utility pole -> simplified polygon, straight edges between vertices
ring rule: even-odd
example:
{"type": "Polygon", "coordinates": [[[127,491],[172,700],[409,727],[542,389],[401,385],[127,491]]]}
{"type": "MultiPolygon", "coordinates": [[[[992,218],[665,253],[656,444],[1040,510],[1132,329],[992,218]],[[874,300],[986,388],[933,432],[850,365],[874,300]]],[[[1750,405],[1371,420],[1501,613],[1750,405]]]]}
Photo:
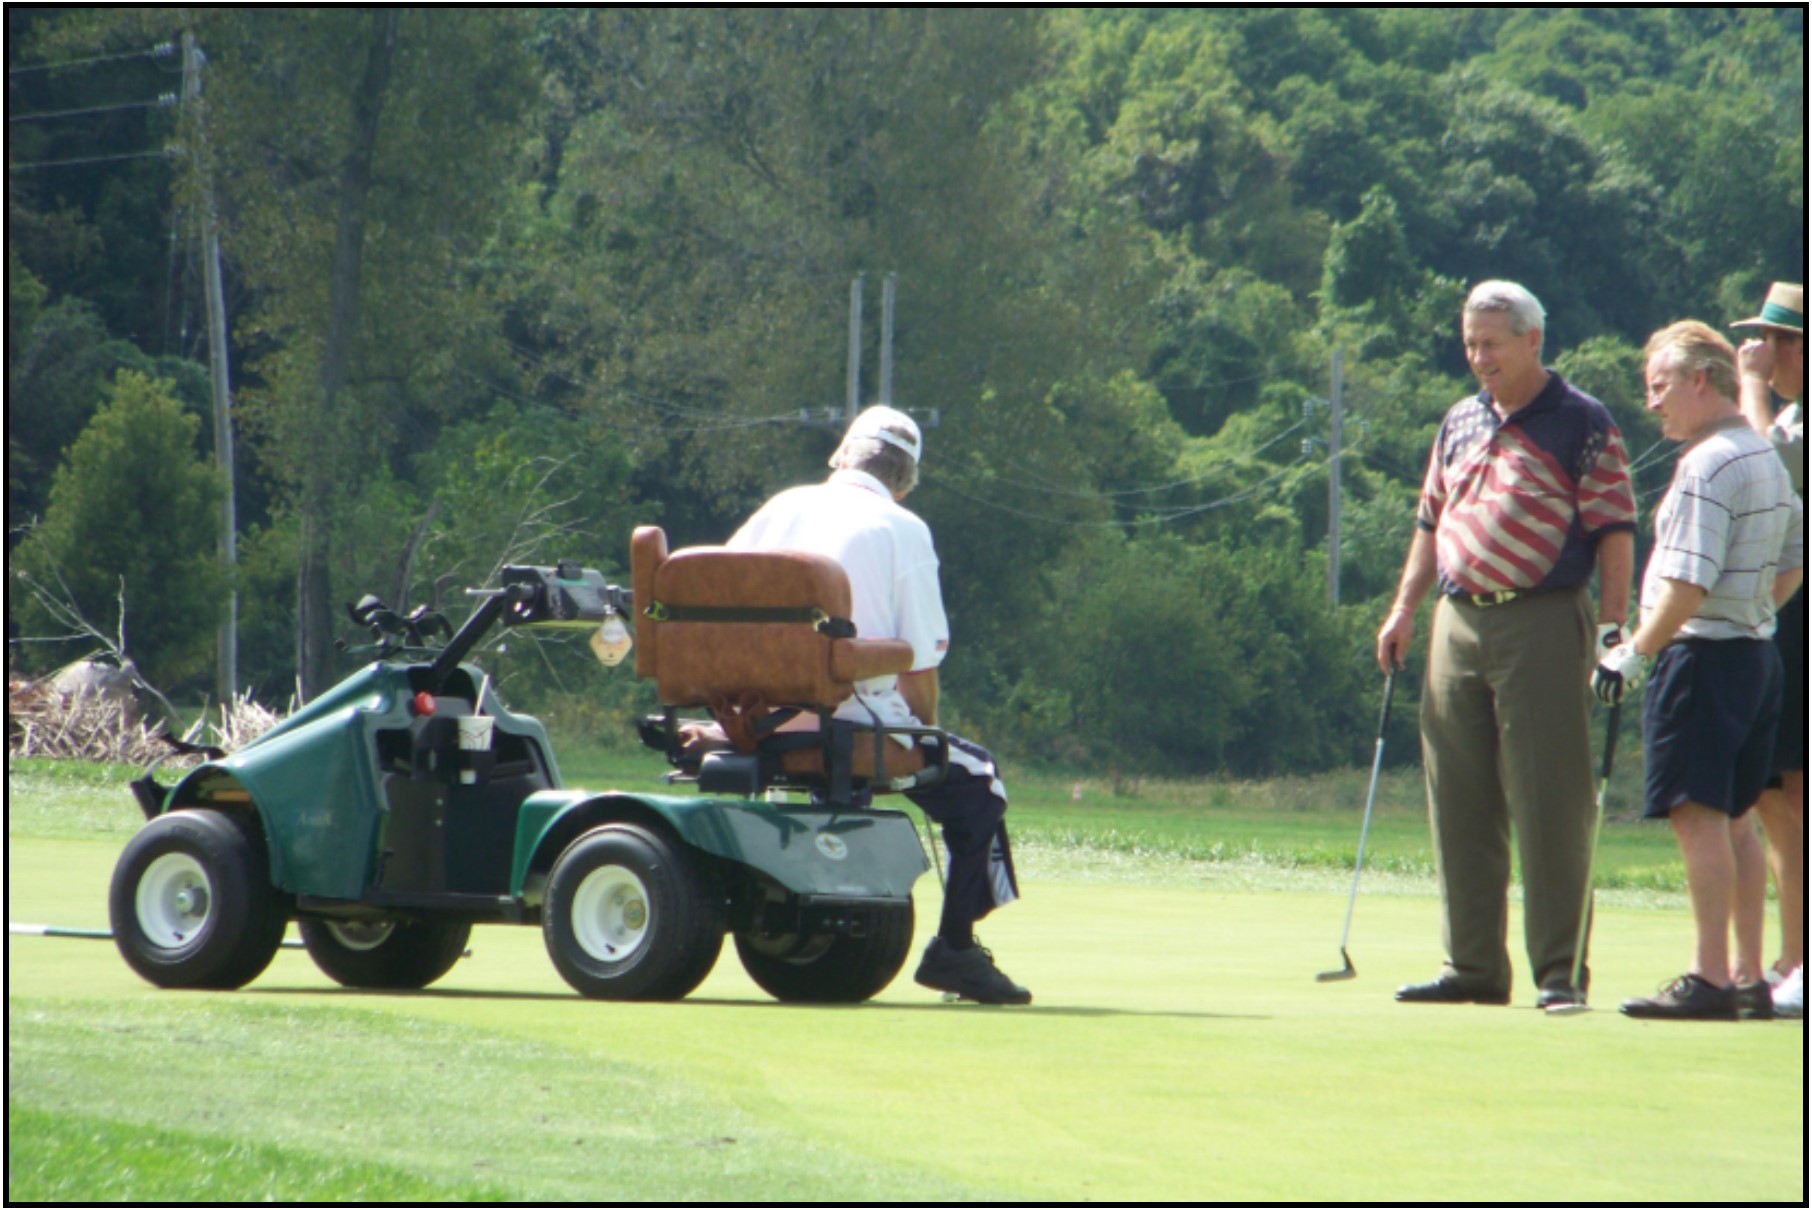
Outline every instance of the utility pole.
{"type": "Polygon", "coordinates": [[[214,427],[215,460],[226,485],[220,510],[219,559],[228,576],[227,615],[217,634],[217,692],[223,712],[237,696],[237,637],[238,603],[236,587],[236,517],[233,431],[227,357],[228,352],[217,218],[214,206],[201,102],[201,69],[206,61],[193,35],[185,32],[183,40],[184,101],[190,116],[189,157],[199,191],[214,427]]]}
{"type": "Polygon", "coordinates": [[[858,273],[851,284],[850,297],[849,342],[846,401],[846,420],[853,420],[860,407],[860,364],[862,340],[861,330],[863,301],[863,274],[858,273]]]}
{"type": "Polygon", "coordinates": [[[884,281],[883,308],[883,320],[881,340],[881,352],[879,402],[883,405],[892,406],[893,334],[896,273],[889,272],[884,281]]]}
{"type": "Polygon", "coordinates": [[[1342,389],[1343,363],[1341,350],[1336,346],[1332,355],[1331,373],[1329,453],[1329,514],[1328,593],[1330,606],[1338,607],[1341,553],[1340,540],[1342,424],[1342,389]]]}

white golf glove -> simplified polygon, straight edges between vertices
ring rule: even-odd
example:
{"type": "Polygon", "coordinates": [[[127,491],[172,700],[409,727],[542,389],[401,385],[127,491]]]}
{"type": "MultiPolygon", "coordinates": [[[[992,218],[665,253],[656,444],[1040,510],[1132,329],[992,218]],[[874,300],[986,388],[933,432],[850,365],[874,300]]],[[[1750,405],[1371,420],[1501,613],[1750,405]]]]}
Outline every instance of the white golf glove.
{"type": "Polygon", "coordinates": [[[1652,659],[1637,652],[1632,643],[1624,642],[1613,647],[1601,657],[1594,672],[1592,683],[1593,689],[1600,701],[1608,705],[1618,703],[1625,692],[1632,692],[1641,685],[1652,659]]]}
{"type": "Polygon", "coordinates": [[[1597,640],[1594,653],[1600,658],[1624,641],[1623,624],[1614,622],[1600,622],[1597,628],[1597,640]]]}

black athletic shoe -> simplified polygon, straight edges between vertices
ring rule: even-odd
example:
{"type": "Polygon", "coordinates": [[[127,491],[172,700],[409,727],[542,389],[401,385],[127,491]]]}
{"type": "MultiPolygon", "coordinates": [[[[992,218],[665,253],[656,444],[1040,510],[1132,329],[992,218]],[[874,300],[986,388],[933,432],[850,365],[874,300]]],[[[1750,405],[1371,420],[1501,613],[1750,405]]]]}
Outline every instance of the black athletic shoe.
{"type": "Polygon", "coordinates": [[[1585,1005],[1587,996],[1581,991],[1567,986],[1543,987],[1538,994],[1536,1008],[1544,1011],[1562,1006],[1585,1005]]]}
{"type": "Polygon", "coordinates": [[[1765,982],[1758,981],[1744,985],[1738,985],[1735,989],[1738,1019],[1769,1021],[1775,1018],[1775,1008],[1771,986],[1765,982]]]}
{"type": "Polygon", "coordinates": [[[942,938],[934,936],[925,951],[914,977],[916,983],[931,989],[951,993],[979,1003],[1023,1005],[1032,1002],[1030,991],[1014,983],[995,965],[990,952],[978,944],[961,951],[945,944],[942,938]]]}
{"type": "Polygon", "coordinates": [[[1406,985],[1397,990],[1394,998],[1400,1003],[1473,1003],[1500,1006],[1510,1004],[1510,993],[1506,990],[1500,991],[1470,986],[1448,975],[1426,983],[1406,985]]]}
{"type": "Polygon", "coordinates": [[[1696,975],[1685,974],[1666,986],[1655,997],[1626,1000],[1621,1007],[1623,1014],[1638,1018],[1710,1020],[1734,1021],[1738,1019],[1738,1002],[1736,989],[1732,987],[1719,988],[1696,975]]]}

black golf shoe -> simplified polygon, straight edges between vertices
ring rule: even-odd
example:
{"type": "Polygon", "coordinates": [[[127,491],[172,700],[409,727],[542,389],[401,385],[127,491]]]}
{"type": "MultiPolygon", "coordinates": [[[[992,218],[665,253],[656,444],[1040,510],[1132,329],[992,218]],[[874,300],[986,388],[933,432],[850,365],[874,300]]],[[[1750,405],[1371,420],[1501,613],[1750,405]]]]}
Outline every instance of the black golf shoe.
{"type": "Polygon", "coordinates": [[[946,944],[941,937],[934,936],[925,951],[914,978],[920,985],[980,1003],[1022,1005],[1031,1003],[1032,996],[1029,990],[1014,983],[995,965],[990,952],[978,944],[966,949],[958,950],[946,944]]]}
{"type": "Polygon", "coordinates": [[[1622,1003],[1621,1012],[1632,1017],[1651,1019],[1706,1020],[1736,1021],[1739,1017],[1738,999],[1735,987],[1718,987],[1689,972],[1666,986],[1654,997],[1629,999],[1622,1003]]]}
{"type": "Polygon", "coordinates": [[[1738,985],[1735,989],[1738,1019],[1743,1020],[1755,1020],[1772,1021],[1776,1015],[1772,989],[1766,982],[1757,981],[1753,983],[1738,985]]]}
{"type": "Polygon", "coordinates": [[[1444,1003],[1448,1004],[1471,1003],[1499,1006],[1507,1005],[1511,1000],[1508,990],[1499,991],[1470,985],[1450,976],[1443,976],[1433,981],[1400,987],[1395,994],[1396,1001],[1406,1003],[1444,1003]]]}

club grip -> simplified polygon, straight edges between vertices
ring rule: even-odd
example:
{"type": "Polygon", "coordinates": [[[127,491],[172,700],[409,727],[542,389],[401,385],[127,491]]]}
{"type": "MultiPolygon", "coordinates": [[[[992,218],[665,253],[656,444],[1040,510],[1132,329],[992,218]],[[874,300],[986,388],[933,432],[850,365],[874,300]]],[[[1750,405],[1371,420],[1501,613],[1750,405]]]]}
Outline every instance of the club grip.
{"type": "Polygon", "coordinates": [[[1393,669],[1386,677],[1383,700],[1378,731],[1379,737],[1382,738],[1388,723],[1394,691],[1394,682],[1396,673],[1393,669]]]}
{"type": "Polygon", "coordinates": [[[1607,782],[1611,776],[1623,702],[1619,699],[1611,705],[1608,719],[1601,773],[1601,780],[1607,782]]]}

